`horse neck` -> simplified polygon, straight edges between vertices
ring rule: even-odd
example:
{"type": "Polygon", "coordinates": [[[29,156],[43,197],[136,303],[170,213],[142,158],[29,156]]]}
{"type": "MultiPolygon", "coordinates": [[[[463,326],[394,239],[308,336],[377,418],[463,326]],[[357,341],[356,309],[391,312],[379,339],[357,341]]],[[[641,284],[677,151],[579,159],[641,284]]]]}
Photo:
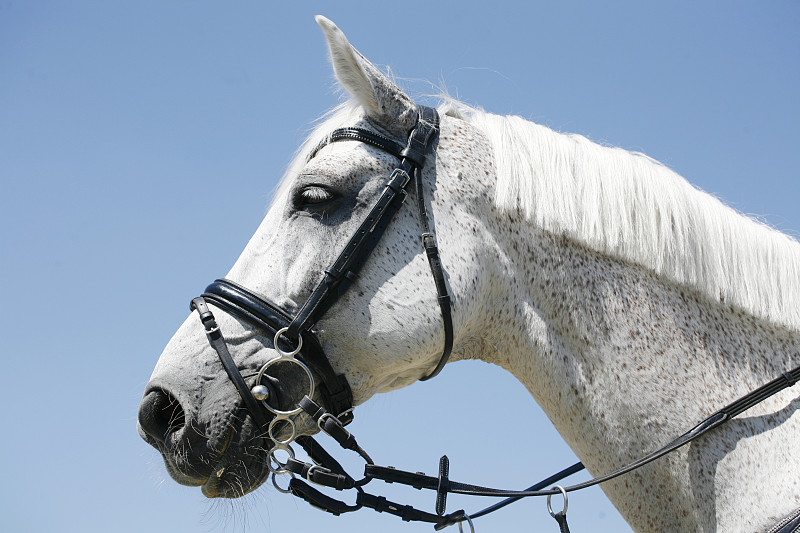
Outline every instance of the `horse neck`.
{"type": "MultiPolygon", "coordinates": [[[[492,319],[495,351],[483,357],[508,369],[525,385],[552,420],[557,429],[594,475],[604,474],[662,446],[720,408],[800,363],[800,337],[797,330],[775,325],[663,279],[644,268],[596,253],[567,239],[531,229],[528,223],[505,213],[497,225],[502,258],[505,295],[495,299],[508,302],[492,319]],[[497,331],[497,324],[506,324],[505,331],[497,331]]],[[[659,520],[665,529],[700,530],[718,522],[717,511],[708,507],[713,505],[719,469],[700,457],[696,471],[687,468],[686,450],[654,465],[647,475],[638,473],[603,488],[630,522],[644,524],[659,520]],[[637,494],[649,493],[652,501],[643,505],[637,494]],[[684,509],[695,509],[685,517],[684,509]]],[[[749,412],[770,412],[784,408],[794,395],[784,395],[749,412]]]]}

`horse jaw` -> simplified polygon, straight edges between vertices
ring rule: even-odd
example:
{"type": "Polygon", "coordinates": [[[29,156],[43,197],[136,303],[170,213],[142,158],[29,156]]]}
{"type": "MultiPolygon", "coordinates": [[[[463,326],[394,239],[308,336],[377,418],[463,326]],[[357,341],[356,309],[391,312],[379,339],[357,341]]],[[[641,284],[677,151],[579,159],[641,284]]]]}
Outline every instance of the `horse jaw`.
{"type": "Polygon", "coordinates": [[[321,28],[327,41],[331,61],[337,80],[365,110],[369,118],[382,128],[396,136],[404,138],[417,121],[417,107],[412,100],[351,45],[344,34],[332,21],[318,14],[315,18],[321,28]]]}

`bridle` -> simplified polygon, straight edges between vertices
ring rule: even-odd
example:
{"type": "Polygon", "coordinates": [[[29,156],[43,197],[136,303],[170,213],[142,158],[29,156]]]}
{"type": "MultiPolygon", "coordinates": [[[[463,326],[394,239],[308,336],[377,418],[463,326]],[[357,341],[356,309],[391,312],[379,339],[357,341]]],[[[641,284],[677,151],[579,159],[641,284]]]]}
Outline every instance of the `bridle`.
{"type": "Polygon", "coordinates": [[[191,309],[198,311],[209,341],[255,423],[274,442],[267,459],[273,483],[278,490],[298,496],[318,508],[337,515],[366,507],[396,515],[407,521],[430,522],[438,530],[450,525],[468,523],[472,529],[472,519],[488,514],[524,497],[548,496],[548,508],[563,532],[569,531],[566,521],[567,493],[602,483],[643,466],[707,433],[758,403],[800,380],[800,367],[794,369],[718,411],[662,448],[609,474],[569,487],[545,488],[584,468],[580,462],[522,491],[496,489],[449,480],[449,459],[444,455],[440,460],[438,477],[376,465],[345,427],[353,418],[352,392],[345,376],[334,370],[313,330],[314,326],[351,285],[407,197],[409,187],[413,183],[421,229],[421,241],[434,279],[444,332],[444,346],[437,365],[419,380],[427,380],[437,375],[449,359],[453,344],[451,300],[425,200],[422,172],[427,157],[437,138],[440,119],[435,109],[419,106],[417,122],[410,132],[405,146],[370,130],[354,127],[337,129],[309,155],[309,161],[327,144],[340,141],[360,141],[399,158],[400,164],[390,175],[380,196],[333,264],[323,271],[320,281],[294,316],[279,306],[230,280],[218,279],[208,286],[202,296],[192,299],[191,309]],[[209,302],[251,324],[268,334],[279,357],[264,364],[249,384],[234,361],[209,306],[209,302]],[[298,436],[292,416],[304,412],[343,448],[359,454],[366,462],[364,477],[356,480],[311,436],[298,436]],[[436,491],[436,515],[368,493],[362,488],[374,479],[436,491]],[[280,365],[292,365],[308,383],[308,393],[294,405],[284,405],[286,395],[280,382],[270,371],[280,365]],[[503,501],[470,515],[461,510],[445,514],[448,493],[501,497],[503,501]],[[356,503],[351,505],[320,492],[309,483],[341,490],[356,490],[356,503]],[[314,464],[296,460],[291,444],[296,442],[305,450],[314,464]],[[564,496],[564,509],[556,514],[550,506],[550,497],[559,494],[564,496]],[[290,475],[288,488],[281,488],[275,479],[280,475],[290,475]],[[323,406],[311,399],[318,390],[323,406]],[[278,452],[287,457],[281,462],[278,452]]]}
{"type": "Polygon", "coordinates": [[[438,114],[434,108],[420,107],[418,118],[405,146],[367,129],[353,127],[337,129],[310,153],[309,160],[327,144],[340,141],[359,141],[380,149],[400,159],[400,164],[391,174],[382,193],[333,264],[324,270],[320,280],[298,312],[293,316],[279,306],[229,280],[219,279],[207,287],[203,295],[192,300],[191,309],[198,311],[212,345],[254,419],[262,426],[266,420],[257,400],[276,416],[284,416],[267,399],[277,397],[274,383],[260,382],[271,362],[262,367],[256,386],[264,387],[254,392],[247,385],[227,349],[224,339],[206,302],[211,302],[223,309],[269,332],[274,339],[274,348],[284,361],[296,364],[309,378],[310,398],[317,380],[320,384],[320,392],[326,408],[344,424],[352,420],[352,394],[346,377],[335,372],[312,329],[321,317],[351,285],[395,215],[403,205],[408,194],[408,188],[413,179],[422,230],[421,240],[427,256],[436,287],[445,335],[444,347],[438,363],[431,373],[420,379],[427,380],[438,374],[449,358],[453,343],[453,332],[450,298],[435,238],[426,208],[421,173],[427,154],[437,137],[439,121],[438,114]]]}

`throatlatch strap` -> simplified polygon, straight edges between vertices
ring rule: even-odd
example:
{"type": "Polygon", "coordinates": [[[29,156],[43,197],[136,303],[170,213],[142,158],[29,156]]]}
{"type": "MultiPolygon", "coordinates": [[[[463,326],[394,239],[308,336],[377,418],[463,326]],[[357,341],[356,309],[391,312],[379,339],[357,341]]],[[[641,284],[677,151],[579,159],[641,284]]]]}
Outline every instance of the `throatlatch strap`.
{"type": "Polygon", "coordinates": [[[434,109],[422,107],[420,111],[420,123],[424,129],[424,143],[413,143],[409,140],[409,147],[404,152],[404,156],[419,162],[413,170],[417,206],[422,232],[421,237],[422,245],[427,257],[437,292],[437,300],[441,311],[444,333],[444,346],[439,361],[433,371],[419,380],[426,381],[439,374],[450,357],[453,345],[454,335],[451,308],[451,300],[439,252],[438,245],[427,208],[425,197],[425,191],[421,170],[425,161],[425,150],[422,146],[427,146],[438,131],[439,123],[438,113],[434,109]]]}
{"type": "Polygon", "coordinates": [[[454,340],[454,334],[451,309],[451,300],[444,273],[435,236],[432,232],[422,234],[422,241],[429,263],[437,291],[437,300],[440,307],[444,332],[444,346],[442,354],[437,365],[431,373],[421,378],[420,381],[425,381],[434,377],[439,374],[448,360],[451,354],[454,340]]]}

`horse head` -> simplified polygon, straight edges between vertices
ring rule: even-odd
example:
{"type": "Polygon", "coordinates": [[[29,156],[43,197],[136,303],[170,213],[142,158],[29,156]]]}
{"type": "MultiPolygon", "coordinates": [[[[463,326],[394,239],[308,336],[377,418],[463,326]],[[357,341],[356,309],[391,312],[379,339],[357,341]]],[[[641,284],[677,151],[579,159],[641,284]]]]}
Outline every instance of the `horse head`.
{"type": "MultiPolygon", "coordinates": [[[[272,303],[290,317],[295,315],[356,232],[387,185],[387,179],[398,166],[398,156],[367,143],[355,141],[326,142],[335,128],[359,128],[403,146],[419,119],[419,106],[352,46],[333,23],[321,16],[317,20],[325,35],[337,79],[353,98],[333,112],[309,137],[290,166],[266,216],[225,279],[272,303]]],[[[349,383],[353,405],[361,404],[375,394],[403,387],[431,374],[441,359],[445,336],[435,283],[421,241],[421,219],[414,205],[401,207],[354,279],[348,279],[349,288],[315,323],[313,330],[334,372],[349,383]]],[[[269,475],[267,452],[273,447],[269,436],[243,405],[242,392],[235,389],[208,341],[200,320],[190,315],[163,351],[144,394],[139,417],[139,434],[162,453],[170,475],[181,484],[201,486],[207,496],[237,497],[259,486],[269,475]]],[[[453,302],[456,343],[471,331],[470,303],[490,289],[479,269],[487,250],[478,237],[482,232],[477,212],[492,201],[485,186],[473,187],[474,180],[484,180],[491,172],[491,155],[478,133],[460,120],[444,116],[438,137],[433,138],[420,178],[426,193],[424,208],[442,244],[453,302]]],[[[240,373],[251,388],[265,365],[281,356],[274,348],[274,335],[211,301],[210,306],[240,373]]],[[[288,408],[309,392],[309,377],[292,365],[277,365],[262,382],[281,394],[279,402],[288,408]]],[[[298,413],[276,434],[309,435],[319,430],[305,413],[298,413]]],[[[323,406],[327,402],[318,385],[313,398],[323,406]]],[[[411,186],[409,204],[417,202],[411,186]]]]}

